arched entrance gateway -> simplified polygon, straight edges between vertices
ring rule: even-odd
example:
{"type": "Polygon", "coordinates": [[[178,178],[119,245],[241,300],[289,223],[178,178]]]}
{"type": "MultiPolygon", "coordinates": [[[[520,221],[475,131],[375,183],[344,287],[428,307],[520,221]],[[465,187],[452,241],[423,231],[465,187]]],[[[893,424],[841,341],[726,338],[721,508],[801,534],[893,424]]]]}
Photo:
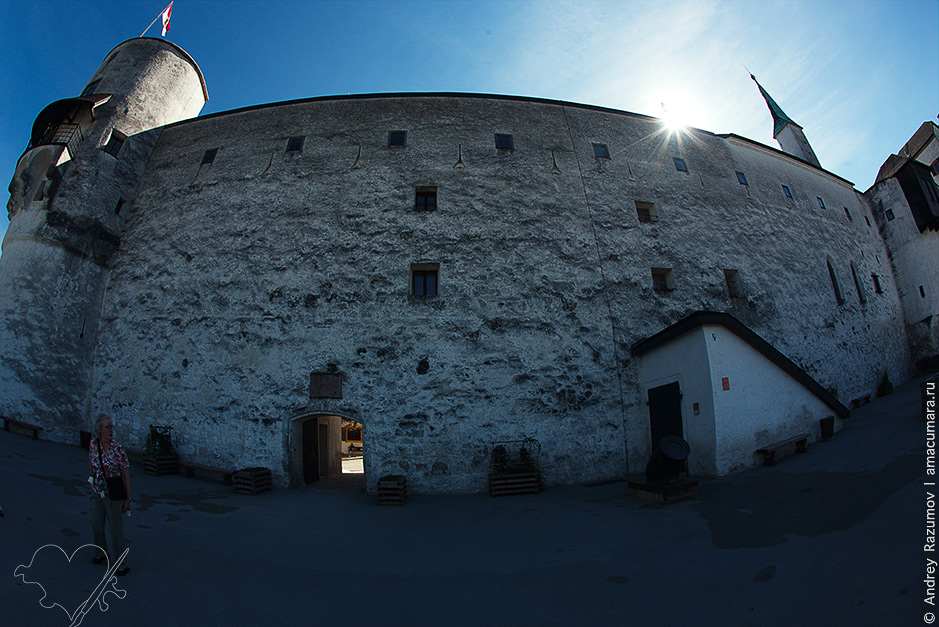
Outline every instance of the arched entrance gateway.
{"type": "Polygon", "coordinates": [[[300,416],[292,420],[289,445],[290,459],[290,487],[301,487],[309,485],[331,485],[365,489],[365,462],[367,435],[363,424],[352,418],[329,412],[316,412],[300,416]]]}

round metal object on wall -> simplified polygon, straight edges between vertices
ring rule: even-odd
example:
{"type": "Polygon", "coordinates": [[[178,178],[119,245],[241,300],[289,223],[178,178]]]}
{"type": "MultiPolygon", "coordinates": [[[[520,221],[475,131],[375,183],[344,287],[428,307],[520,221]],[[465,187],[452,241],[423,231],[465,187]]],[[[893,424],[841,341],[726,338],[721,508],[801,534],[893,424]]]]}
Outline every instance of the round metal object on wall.
{"type": "Polygon", "coordinates": [[[676,461],[681,461],[686,460],[690,452],[690,447],[684,439],[678,436],[670,435],[662,438],[660,442],[659,447],[664,455],[670,459],[676,461]]]}

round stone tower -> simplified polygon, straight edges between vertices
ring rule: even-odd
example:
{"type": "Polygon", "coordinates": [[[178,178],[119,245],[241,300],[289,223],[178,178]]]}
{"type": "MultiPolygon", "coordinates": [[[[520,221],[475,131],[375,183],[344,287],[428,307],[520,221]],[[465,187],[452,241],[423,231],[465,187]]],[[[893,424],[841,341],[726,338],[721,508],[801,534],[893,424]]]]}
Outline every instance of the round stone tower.
{"type": "Polygon", "coordinates": [[[98,321],[112,257],[120,245],[122,223],[132,208],[138,184],[163,126],[196,116],[208,98],[201,70],[187,53],[174,44],[155,38],[135,38],[119,44],[108,54],[79,96],[53,102],[40,112],[33,125],[28,146],[18,162],[10,188],[8,207],[10,225],[2,244],[0,260],[0,415],[43,426],[45,438],[62,441],[77,441],[77,430],[89,429],[89,387],[98,321]]]}

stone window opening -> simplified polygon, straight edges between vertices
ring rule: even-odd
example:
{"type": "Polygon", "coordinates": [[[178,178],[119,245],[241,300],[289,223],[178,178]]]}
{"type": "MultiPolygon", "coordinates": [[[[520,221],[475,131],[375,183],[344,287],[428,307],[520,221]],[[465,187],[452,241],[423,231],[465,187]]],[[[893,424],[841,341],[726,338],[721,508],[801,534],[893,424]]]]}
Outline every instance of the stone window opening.
{"type": "Polygon", "coordinates": [[[435,211],[437,207],[437,187],[420,186],[415,187],[415,211],[435,211]]]}
{"type": "Polygon", "coordinates": [[[287,144],[286,148],[286,152],[302,152],[303,144],[304,146],[305,136],[295,136],[289,138],[287,144]]]}
{"type": "Polygon", "coordinates": [[[510,134],[495,134],[495,147],[500,150],[514,150],[514,145],[513,136],[510,134]]]}
{"type": "Polygon", "coordinates": [[[894,213],[892,209],[889,209],[885,211],[884,215],[887,221],[893,221],[895,217],[894,213]]]}
{"type": "Polygon", "coordinates": [[[744,294],[743,287],[739,275],[739,271],[735,269],[724,269],[725,280],[727,288],[728,296],[732,299],[744,298],[744,294]]]}
{"type": "Polygon", "coordinates": [[[825,204],[822,198],[817,196],[817,201],[820,208],[824,210],[826,208],[825,205],[825,204]]]}
{"type": "Polygon", "coordinates": [[[919,287],[919,291],[922,298],[925,299],[926,297],[925,290],[923,285],[920,285],[919,287]]]}
{"type": "Polygon", "coordinates": [[[101,79],[97,79],[87,84],[79,96],[86,96],[94,93],[101,81],[101,79]]]}
{"type": "Polygon", "coordinates": [[[687,165],[684,159],[679,157],[673,157],[673,161],[675,165],[677,171],[687,173],[689,172],[687,165]]]}
{"type": "Polygon", "coordinates": [[[216,158],[219,148],[213,148],[205,151],[200,165],[212,164],[216,158]]]}
{"type": "Polygon", "coordinates": [[[838,305],[843,305],[845,301],[839,283],[832,258],[829,255],[826,260],[830,278],[838,305]]]}
{"type": "Polygon", "coordinates": [[[740,171],[735,171],[736,176],[739,183],[740,184],[744,186],[748,186],[748,183],[746,177],[744,173],[740,171]]]}
{"type": "Polygon", "coordinates": [[[674,277],[671,268],[651,268],[651,272],[653,281],[653,290],[660,292],[668,292],[675,289],[674,282],[674,277]]]}
{"type": "Polygon", "coordinates": [[[853,261],[850,264],[851,271],[858,295],[859,303],[863,305],[867,302],[866,295],[861,282],[857,273],[856,267],[853,261]]]}
{"type": "Polygon", "coordinates": [[[101,148],[104,152],[116,158],[120,152],[127,136],[113,129],[106,144],[101,148]]]}
{"type": "Polygon", "coordinates": [[[853,221],[853,218],[848,208],[844,206],[844,210],[846,215],[849,220],[849,221],[853,221]]]}
{"type": "Polygon", "coordinates": [[[785,197],[789,199],[793,199],[793,196],[791,191],[789,187],[785,185],[782,185],[783,190],[785,197]]]}
{"type": "Polygon", "coordinates": [[[126,203],[126,202],[123,198],[119,198],[115,210],[115,215],[120,215],[122,210],[126,203]]]}
{"type": "Polygon", "coordinates": [[[882,294],[883,292],[882,286],[880,281],[880,277],[876,273],[872,273],[871,275],[874,285],[875,289],[875,293],[882,294]]]}
{"type": "Polygon", "coordinates": [[[655,211],[654,203],[639,201],[635,201],[635,203],[638,219],[640,223],[650,223],[658,221],[658,216],[655,211]]]}
{"type": "Polygon", "coordinates": [[[595,158],[600,159],[611,159],[608,147],[606,144],[593,143],[592,145],[593,147],[595,158]]]}
{"type": "Polygon", "coordinates": [[[424,298],[437,296],[439,292],[438,288],[439,264],[421,264],[415,263],[411,265],[411,288],[410,295],[414,297],[424,298]]]}
{"type": "Polygon", "coordinates": [[[388,147],[406,147],[407,135],[407,131],[389,131],[388,136],[388,147]]]}

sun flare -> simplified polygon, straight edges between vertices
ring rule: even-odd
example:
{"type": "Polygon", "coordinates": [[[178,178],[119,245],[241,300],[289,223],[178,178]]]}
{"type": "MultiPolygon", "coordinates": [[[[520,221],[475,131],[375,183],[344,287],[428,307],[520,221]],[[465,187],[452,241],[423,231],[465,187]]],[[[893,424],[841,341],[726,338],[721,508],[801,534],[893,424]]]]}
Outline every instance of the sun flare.
{"type": "Polygon", "coordinates": [[[683,94],[672,93],[667,95],[660,100],[660,119],[665,127],[670,131],[679,131],[689,126],[694,115],[693,108],[683,94]]]}

